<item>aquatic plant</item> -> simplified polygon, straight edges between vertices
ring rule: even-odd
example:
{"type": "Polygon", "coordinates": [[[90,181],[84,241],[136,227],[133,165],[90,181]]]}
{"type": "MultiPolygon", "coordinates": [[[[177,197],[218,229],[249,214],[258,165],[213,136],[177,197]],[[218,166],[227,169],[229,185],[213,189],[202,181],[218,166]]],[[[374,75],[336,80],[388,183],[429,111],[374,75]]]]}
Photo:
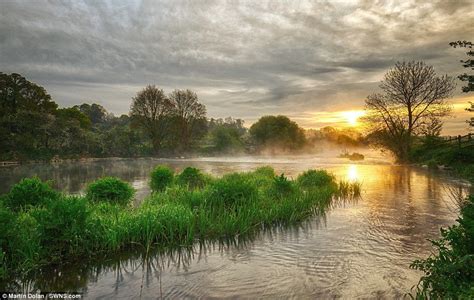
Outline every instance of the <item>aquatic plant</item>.
{"type": "Polygon", "coordinates": [[[205,185],[208,180],[206,177],[199,169],[191,167],[187,167],[177,176],[176,177],[176,183],[180,185],[186,186],[191,189],[200,188],[201,188],[205,185]]]}
{"type": "Polygon", "coordinates": [[[86,195],[87,198],[93,201],[97,202],[106,201],[121,204],[128,204],[134,195],[135,191],[129,184],[117,178],[113,177],[104,177],[88,185],[86,195]]]}
{"type": "Polygon", "coordinates": [[[155,190],[139,207],[125,206],[133,193],[128,185],[115,178],[103,178],[90,185],[84,197],[59,194],[55,200],[45,200],[42,205],[34,206],[27,210],[14,211],[0,202],[0,225],[7,230],[0,230],[0,261],[5,263],[0,268],[0,275],[5,278],[25,274],[47,264],[64,263],[82,258],[95,257],[113,252],[139,249],[147,252],[154,248],[190,246],[196,241],[217,240],[249,235],[262,228],[299,222],[315,213],[323,213],[337,191],[337,185],[328,173],[319,171],[306,174],[301,182],[312,189],[303,189],[299,184],[283,175],[275,176],[273,169],[266,167],[253,172],[227,174],[220,178],[211,178],[199,184],[200,188],[188,188],[195,178],[207,178],[199,170],[190,168],[181,179],[176,178],[177,184],[171,184],[173,173],[167,168],[159,167],[154,170],[156,180],[155,190]]]}
{"type": "Polygon", "coordinates": [[[150,187],[153,192],[158,192],[162,191],[173,183],[174,175],[173,171],[169,168],[165,166],[158,166],[151,172],[150,177],[151,177],[150,182],[150,187]]]}
{"type": "Polygon", "coordinates": [[[308,170],[298,176],[297,181],[298,185],[302,188],[305,189],[309,189],[317,187],[321,187],[329,184],[334,181],[334,177],[326,171],[324,170],[308,170]]]}
{"type": "Polygon", "coordinates": [[[4,202],[6,206],[15,211],[18,211],[22,209],[26,209],[30,207],[42,204],[51,199],[56,199],[59,194],[51,188],[50,183],[41,181],[37,176],[32,178],[25,178],[21,180],[18,184],[14,185],[8,194],[4,198],[4,202]]]}

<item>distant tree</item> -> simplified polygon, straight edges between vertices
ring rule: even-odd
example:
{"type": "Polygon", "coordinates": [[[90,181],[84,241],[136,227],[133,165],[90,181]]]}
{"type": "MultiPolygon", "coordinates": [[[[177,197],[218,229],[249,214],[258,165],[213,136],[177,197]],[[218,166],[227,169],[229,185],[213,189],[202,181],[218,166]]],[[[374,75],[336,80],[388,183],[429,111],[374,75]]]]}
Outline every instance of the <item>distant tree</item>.
{"type": "Polygon", "coordinates": [[[74,106],[73,108],[77,109],[88,117],[93,125],[100,124],[106,122],[109,114],[108,114],[106,109],[102,106],[98,104],[94,103],[92,104],[82,103],[84,104],[74,106]]]}
{"type": "Polygon", "coordinates": [[[0,157],[3,159],[14,159],[36,155],[48,155],[48,142],[54,120],[54,114],[58,106],[51,98],[44,88],[29,81],[24,77],[16,73],[8,74],[0,73],[0,129],[0,157]]]}
{"type": "Polygon", "coordinates": [[[364,118],[373,142],[387,148],[394,153],[399,160],[404,161],[408,160],[414,136],[421,134],[441,118],[449,114],[450,108],[445,99],[450,97],[455,87],[453,79],[447,76],[437,76],[433,68],[422,62],[399,62],[386,73],[380,87],[384,93],[376,93],[368,96],[366,100],[366,108],[367,114],[364,118]]]}
{"type": "Polygon", "coordinates": [[[198,98],[196,93],[190,90],[175,90],[168,96],[172,104],[172,111],[174,122],[174,127],[177,133],[175,137],[180,151],[186,151],[190,150],[195,141],[199,140],[206,132],[206,109],[204,105],[198,101],[198,98]]]}
{"type": "Polygon", "coordinates": [[[262,117],[255,123],[251,126],[249,131],[253,139],[255,140],[257,147],[261,148],[268,147],[276,148],[284,150],[296,150],[301,148],[305,145],[306,141],[304,130],[286,116],[278,115],[280,116],[266,116],[262,117]]]}
{"type": "MultiPolygon", "coordinates": [[[[473,112],[474,112],[474,102],[470,102],[471,107],[470,108],[466,108],[466,111],[473,112]]],[[[467,121],[469,125],[469,126],[474,127],[474,117],[471,117],[470,120],[467,121]]]]}
{"type": "Polygon", "coordinates": [[[161,149],[162,143],[167,133],[167,122],[173,110],[173,105],[169,99],[165,95],[163,90],[158,88],[154,85],[149,85],[137,93],[136,97],[132,98],[132,103],[130,111],[130,115],[132,119],[132,123],[141,128],[148,134],[151,139],[155,154],[158,154],[161,149]]]}
{"type": "MultiPolygon", "coordinates": [[[[474,91],[474,74],[469,74],[465,73],[458,76],[458,78],[462,81],[466,81],[467,85],[462,88],[463,92],[470,92],[474,91]]],[[[460,60],[461,63],[464,68],[469,68],[474,71],[474,59],[470,57],[474,57],[474,51],[470,50],[465,54],[469,57],[465,60],[460,60]]],[[[458,41],[454,42],[450,42],[449,45],[455,48],[460,47],[471,49],[472,49],[473,45],[473,43],[468,41],[458,41]]]]}

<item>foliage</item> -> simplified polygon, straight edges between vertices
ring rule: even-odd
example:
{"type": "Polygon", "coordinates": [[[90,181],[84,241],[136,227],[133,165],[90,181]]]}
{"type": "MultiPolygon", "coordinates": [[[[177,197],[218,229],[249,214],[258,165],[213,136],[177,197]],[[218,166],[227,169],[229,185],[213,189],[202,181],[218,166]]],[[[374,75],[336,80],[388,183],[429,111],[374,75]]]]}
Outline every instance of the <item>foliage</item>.
{"type": "Polygon", "coordinates": [[[247,128],[243,127],[244,121],[240,119],[234,119],[229,117],[224,120],[222,119],[210,119],[207,126],[208,128],[208,143],[212,146],[207,150],[212,153],[233,153],[244,152],[246,144],[245,146],[244,136],[247,132],[247,128]]]}
{"type": "Polygon", "coordinates": [[[321,187],[329,184],[334,181],[334,177],[324,170],[308,170],[298,176],[297,181],[298,185],[302,188],[306,189],[310,189],[318,187],[321,187]]]}
{"type": "Polygon", "coordinates": [[[87,190],[86,197],[91,200],[96,202],[107,201],[114,203],[125,205],[129,203],[133,196],[135,191],[129,184],[117,178],[113,177],[103,177],[88,185],[87,190]]]}
{"type": "Polygon", "coordinates": [[[298,126],[295,122],[291,121],[288,117],[279,115],[280,116],[266,116],[262,117],[255,123],[251,126],[249,131],[257,146],[261,149],[293,150],[301,149],[305,145],[306,141],[303,129],[298,126]]]}
{"type": "Polygon", "coordinates": [[[5,205],[14,211],[18,211],[22,209],[26,209],[32,206],[42,205],[46,203],[46,201],[57,199],[58,195],[59,194],[50,187],[49,183],[43,182],[37,177],[31,178],[25,178],[11,188],[10,192],[6,196],[4,199],[5,205]]]}
{"type": "Polygon", "coordinates": [[[448,115],[451,107],[446,103],[445,99],[450,97],[455,87],[453,79],[448,76],[437,76],[433,68],[422,62],[412,62],[399,62],[385,74],[384,78],[380,85],[383,93],[376,93],[368,96],[366,100],[366,108],[367,114],[364,119],[367,125],[371,142],[389,150],[401,161],[407,161],[410,153],[414,136],[427,133],[434,134],[439,133],[441,118],[448,115]]]}
{"type": "Polygon", "coordinates": [[[199,169],[191,167],[187,167],[177,176],[176,177],[176,182],[180,185],[186,186],[189,188],[193,189],[197,188],[201,188],[206,184],[207,180],[206,176],[204,174],[203,175],[199,169]]]}
{"type": "Polygon", "coordinates": [[[169,96],[172,107],[171,113],[172,115],[172,128],[174,139],[180,152],[186,152],[190,150],[195,143],[203,137],[206,132],[206,107],[198,101],[197,94],[189,89],[186,90],[174,90],[169,96]]]}
{"type": "Polygon", "coordinates": [[[165,95],[163,90],[153,85],[149,85],[139,92],[133,99],[130,112],[133,122],[136,126],[142,128],[148,135],[152,141],[154,151],[157,155],[162,148],[162,144],[165,137],[166,130],[169,124],[169,117],[173,109],[173,105],[169,99],[165,95]]]}
{"type": "MultiPolygon", "coordinates": [[[[311,193],[305,192],[291,180],[283,176],[275,177],[272,168],[264,167],[249,173],[234,173],[206,181],[202,189],[189,189],[181,185],[173,185],[166,189],[157,190],[138,207],[124,206],[117,203],[115,194],[104,201],[88,201],[89,195],[85,197],[61,195],[53,201],[45,201],[44,205],[35,207],[25,211],[16,212],[9,209],[0,202],[0,224],[4,230],[0,230],[0,260],[6,263],[0,267],[0,275],[5,280],[24,275],[44,266],[59,263],[64,264],[74,260],[98,257],[102,255],[129,249],[142,249],[147,252],[153,247],[166,247],[191,245],[195,240],[220,239],[238,235],[250,234],[261,227],[300,222],[313,213],[323,213],[337,191],[334,181],[313,188],[311,193]]],[[[173,175],[171,171],[164,167],[158,167],[159,173],[164,174],[173,175]]],[[[189,168],[189,174],[202,174],[199,170],[189,168]]]]}
{"type": "MultiPolygon", "coordinates": [[[[470,92],[474,91],[474,75],[465,73],[458,76],[458,78],[462,81],[466,81],[467,85],[462,88],[463,93],[464,92],[470,92]]],[[[469,57],[465,60],[461,60],[461,62],[464,68],[469,68],[474,71],[474,59],[470,58],[474,56],[474,51],[470,50],[465,54],[469,57]]],[[[472,49],[473,43],[468,41],[458,41],[454,42],[450,42],[449,45],[455,48],[458,47],[462,47],[470,49],[472,49]]]]}
{"type": "Polygon", "coordinates": [[[151,178],[150,183],[150,187],[153,192],[158,192],[163,191],[166,187],[171,185],[173,183],[174,177],[174,172],[169,168],[165,166],[158,166],[151,172],[150,176],[151,178]]]}
{"type": "Polygon", "coordinates": [[[461,214],[458,220],[458,224],[445,229],[441,229],[441,239],[432,242],[437,252],[424,260],[416,260],[410,267],[423,271],[425,274],[421,279],[417,287],[416,293],[418,298],[449,299],[470,299],[474,297],[474,197],[472,194],[468,201],[461,209],[461,214]]]}
{"type": "Polygon", "coordinates": [[[257,188],[255,184],[250,181],[248,177],[242,174],[235,174],[224,175],[221,179],[214,182],[211,186],[210,192],[207,201],[207,205],[220,207],[221,206],[228,208],[244,205],[247,201],[253,201],[257,196],[257,188]]]}

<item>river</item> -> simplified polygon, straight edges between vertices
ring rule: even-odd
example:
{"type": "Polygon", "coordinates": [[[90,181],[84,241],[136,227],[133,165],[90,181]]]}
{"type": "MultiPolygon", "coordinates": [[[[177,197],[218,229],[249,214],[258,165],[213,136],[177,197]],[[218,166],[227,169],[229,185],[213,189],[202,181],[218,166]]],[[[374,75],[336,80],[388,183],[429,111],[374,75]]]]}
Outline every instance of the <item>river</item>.
{"type": "Polygon", "coordinates": [[[359,200],[337,203],[323,216],[316,216],[300,225],[263,232],[251,239],[224,244],[198,245],[191,249],[165,254],[156,254],[144,263],[140,255],[132,253],[110,258],[92,265],[82,264],[57,270],[47,275],[39,275],[30,282],[23,283],[25,289],[33,289],[82,292],[85,298],[137,299],[142,298],[273,298],[398,298],[408,292],[419,280],[421,272],[409,269],[412,260],[429,256],[431,246],[428,239],[439,238],[439,227],[453,224],[459,212],[452,195],[468,192],[469,185],[443,172],[431,172],[425,169],[394,165],[377,156],[368,156],[363,162],[353,163],[345,159],[326,156],[281,156],[277,157],[235,157],[164,160],[154,159],[112,159],[83,162],[27,165],[0,169],[0,192],[5,192],[22,177],[36,175],[45,180],[52,180],[55,187],[69,193],[82,193],[86,184],[102,176],[116,176],[130,182],[137,191],[136,204],[149,194],[148,175],[155,165],[163,164],[179,170],[187,166],[194,166],[218,176],[228,172],[251,170],[263,165],[271,165],[278,172],[294,178],[303,171],[312,168],[325,168],[341,179],[361,181],[363,194],[359,200]]]}

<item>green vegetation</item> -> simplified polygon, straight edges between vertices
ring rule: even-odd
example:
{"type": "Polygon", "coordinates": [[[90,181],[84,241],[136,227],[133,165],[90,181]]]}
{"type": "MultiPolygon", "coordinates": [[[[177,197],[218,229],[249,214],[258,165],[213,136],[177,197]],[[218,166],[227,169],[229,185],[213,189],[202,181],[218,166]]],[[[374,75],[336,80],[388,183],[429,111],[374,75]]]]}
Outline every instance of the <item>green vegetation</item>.
{"type": "Polygon", "coordinates": [[[427,259],[415,261],[410,267],[423,271],[425,274],[421,279],[416,290],[416,297],[422,299],[428,298],[435,299],[470,299],[474,298],[474,197],[472,194],[467,201],[461,206],[461,214],[458,220],[458,224],[445,229],[441,229],[441,239],[431,242],[437,251],[427,259]]]}
{"type": "Polygon", "coordinates": [[[298,124],[292,121],[286,116],[278,115],[280,116],[266,116],[262,117],[255,123],[250,128],[249,132],[255,143],[256,147],[262,150],[266,149],[273,150],[284,150],[288,151],[301,149],[306,143],[306,138],[303,129],[298,126],[298,124]]]}
{"type": "Polygon", "coordinates": [[[200,188],[204,187],[204,186],[208,180],[208,176],[207,178],[199,169],[191,167],[186,167],[176,178],[176,180],[177,184],[185,186],[191,189],[200,188]]]}
{"type": "Polygon", "coordinates": [[[58,198],[59,194],[50,187],[49,183],[43,182],[37,177],[27,178],[22,179],[19,183],[12,187],[10,192],[4,199],[4,204],[9,208],[14,211],[26,210],[30,207],[42,204],[46,201],[50,200],[54,200],[58,198]]]}
{"type": "Polygon", "coordinates": [[[338,186],[326,171],[308,171],[296,182],[282,176],[275,176],[273,169],[266,167],[247,173],[232,173],[219,178],[201,181],[205,176],[198,169],[189,168],[178,175],[176,181],[184,180],[187,185],[172,184],[172,171],[163,167],[157,167],[152,173],[168,181],[151,181],[155,191],[137,207],[121,205],[131,198],[130,187],[117,179],[103,178],[89,185],[87,195],[83,197],[59,194],[54,198],[40,188],[39,199],[29,202],[28,206],[20,206],[19,210],[6,206],[3,200],[16,197],[16,193],[25,186],[26,179],[12,188],[11,192],[4,196],[0,204],[0,259],[2,263],[0,269],[0,279],[9,280],[46,266],[97,257],[115,252],[127,250],[145,250],[190,245],[196,241],[217,240],[249,234],[263,227],[282,225],[302,221],[313,213],[324,212],[333,197],[338,194],[338,186]],[[201,188],[189,188],[190,183],[195,183],[197,177],[201,188]]]}
{"type": "Polygon", "coordinates": [[[171,185],[173,183],[174,177],[174,173],[170,168],[163,166],[158,166],[151,172],[150,187],[153,192],[158,192],[163,191],[166,187],[171,185]]]}
{"type": "Polygon", "coordinates": [[[135,192],[133,188],[129,184],[118,179],[113,177],[104,177],[90,184],[87,188],[87,192],[86,197],[92,201],[101,202],[108,202],[126,205],[130,202],[135,192]]]}

